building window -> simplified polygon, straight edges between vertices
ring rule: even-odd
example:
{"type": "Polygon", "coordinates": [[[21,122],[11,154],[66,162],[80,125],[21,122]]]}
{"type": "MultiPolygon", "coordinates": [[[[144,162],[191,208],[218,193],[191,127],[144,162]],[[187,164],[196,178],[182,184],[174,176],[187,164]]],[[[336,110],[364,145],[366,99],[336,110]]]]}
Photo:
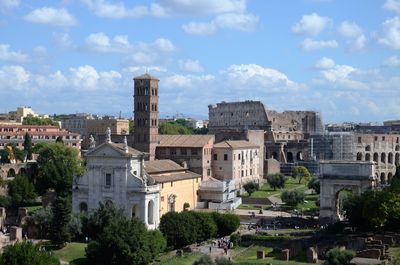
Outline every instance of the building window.
{"type": "Polygon", "coordinates": [[[170,151],[170,155],[176,155],[176,148],[171,148],[170,151]]]}
{"type": "Polygon", "coordinates": [[[80,213],[86,213],[88,211],[88,207],[86,203],[85,202],[81,202],[79,206],[80,210],[80,213]]]}
{"type": "Polygon", "coordinates": [[[192,150],[191,148],[191,154],[194,155],[198,155],[198,150],[193,148],[192,150]]]}
{"type": "Polygon", "coordinates": [[[185,148],[181,148],[181,155],[187,155],[187,149],[185,148]]]}
{"type": "Polygon", "coordinates": [[[172,188],[173,186],[173,182],[170,182],[171,186],[172,188]]]}
{"type": "Polygon", "coordinates": [[[217,154],[214,154],[213,157],[214,160],[218,160],[218,158],[217,154]]]}
{"type": "Polygon", "coordinates": [[[241,158],[241,155],[239,153],[238,155],[238,160],[242,159],[241,158]]]}
{"type": "Polygon", "coordinates": [[[244,175],[244,170],[241,170],[241,177],[245,176],[244,175]]]}
{"type": "Polygon", "coordinates": [[[224,154],[224,160],[227,161],[228,159],[228,155],[226,154],[224,154]]]}
{"type": "Polygon", "coordinates": [[[382,141],[385,141],[385,136],[382,136],[382,141]]]}
{"type": "Polygon", "coordinates": [[[250,175],[252,175],[252,169],[250,169],[250,175]]]}
{"type": "Polygon", "coordinates": [[[378,139],[377,135],[376,137],[375,135],[374,140],[377,141],[378,139]]]}
{"type": "Polygon", "coordinates": [[[210,176],[211,172],[211,170],[209,169],[207,169],[207,176],[210,176]]]}
{"type": "Polygon", "coordinates": [[[358,137],[358,143],[362,143],[362,137],[358,137]]]}
{"type": "Polygon", "coordinates": [[[106,173],[105,178],[105,186],[110,187],[112,183],[112,178],[111,173],[106,173]]]}

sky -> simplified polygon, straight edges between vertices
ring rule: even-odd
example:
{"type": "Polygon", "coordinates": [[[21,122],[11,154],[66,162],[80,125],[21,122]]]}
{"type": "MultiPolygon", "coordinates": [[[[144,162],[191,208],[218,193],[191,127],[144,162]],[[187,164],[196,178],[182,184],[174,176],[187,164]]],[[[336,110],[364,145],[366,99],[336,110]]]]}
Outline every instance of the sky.
{"type": "Polygon", "coordinates": [[[208,105],[224,101],[261,100],[269,110],[315,110],[321,112],[324,122],[379,122],[390,119],[400,119],[400,0],[168,0],[131,1],[111,0],[58,0],[46,1],[0,0],[0,113],[14,110],[19,106],[31,106],[35,112],[46,114],[63,114],[85,112],[103,115],[117,115],[121,112],[126,118],[133,115],[133,78],[146,72],[160,79],[160,117],[182,114],[198,118],[208,118],[208,105]]]}

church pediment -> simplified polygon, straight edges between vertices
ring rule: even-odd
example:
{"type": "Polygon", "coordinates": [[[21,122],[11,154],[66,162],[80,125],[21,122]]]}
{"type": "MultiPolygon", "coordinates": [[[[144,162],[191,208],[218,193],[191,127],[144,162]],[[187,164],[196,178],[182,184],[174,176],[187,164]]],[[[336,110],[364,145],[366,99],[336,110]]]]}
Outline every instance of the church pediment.
{"type": "Polygon", "coordinates": [[[99,157],[125,157],[129,156],[129,155],[118,148],[110,144],[105,143],[88,152],[86,155],[88,157],[94,156],[99,157]]]}

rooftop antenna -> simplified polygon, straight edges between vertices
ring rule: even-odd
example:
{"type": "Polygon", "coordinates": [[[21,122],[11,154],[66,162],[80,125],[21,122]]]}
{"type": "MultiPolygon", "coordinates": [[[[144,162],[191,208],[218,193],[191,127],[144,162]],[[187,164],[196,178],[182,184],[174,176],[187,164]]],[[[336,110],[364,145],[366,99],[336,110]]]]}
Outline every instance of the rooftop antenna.
{"type": "Polygon", "coordinates": [[[122,119],[121,112],[120,110],[119,115],[119,119],[122,119]]]}
{"type": "Polygon", "coordinates": [[[148,71],[148,67],[145,68],[145,72],[147,75],[148,71]]]}

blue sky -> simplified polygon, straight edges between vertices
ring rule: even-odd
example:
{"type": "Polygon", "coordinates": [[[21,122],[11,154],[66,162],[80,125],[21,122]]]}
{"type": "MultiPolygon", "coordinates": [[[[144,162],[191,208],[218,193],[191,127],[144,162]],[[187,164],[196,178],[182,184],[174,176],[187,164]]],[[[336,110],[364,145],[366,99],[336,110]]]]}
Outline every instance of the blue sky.
{"type": "Polygon", "coordinates": [[[208,114],[208,105],[222,101],[261,100],[269,109],[284,110],[301,110],[308,109],[321,111],[325,122],[356,121],[380,121],[400,118],[400,0],[217,0],[164,0],[142,1],[98,0],[28,1],[15,0],[0,0],[0,112],[10,111],[21,105],[31,106],[38,113],[71,113],[82,112],[117,115],[120,111],[127,117],[132,115],[133,87],[132,78],[148,69],[149,73],[160,79],[160,115],[165,116],[180,113],[205,119],[208,114]]]}

